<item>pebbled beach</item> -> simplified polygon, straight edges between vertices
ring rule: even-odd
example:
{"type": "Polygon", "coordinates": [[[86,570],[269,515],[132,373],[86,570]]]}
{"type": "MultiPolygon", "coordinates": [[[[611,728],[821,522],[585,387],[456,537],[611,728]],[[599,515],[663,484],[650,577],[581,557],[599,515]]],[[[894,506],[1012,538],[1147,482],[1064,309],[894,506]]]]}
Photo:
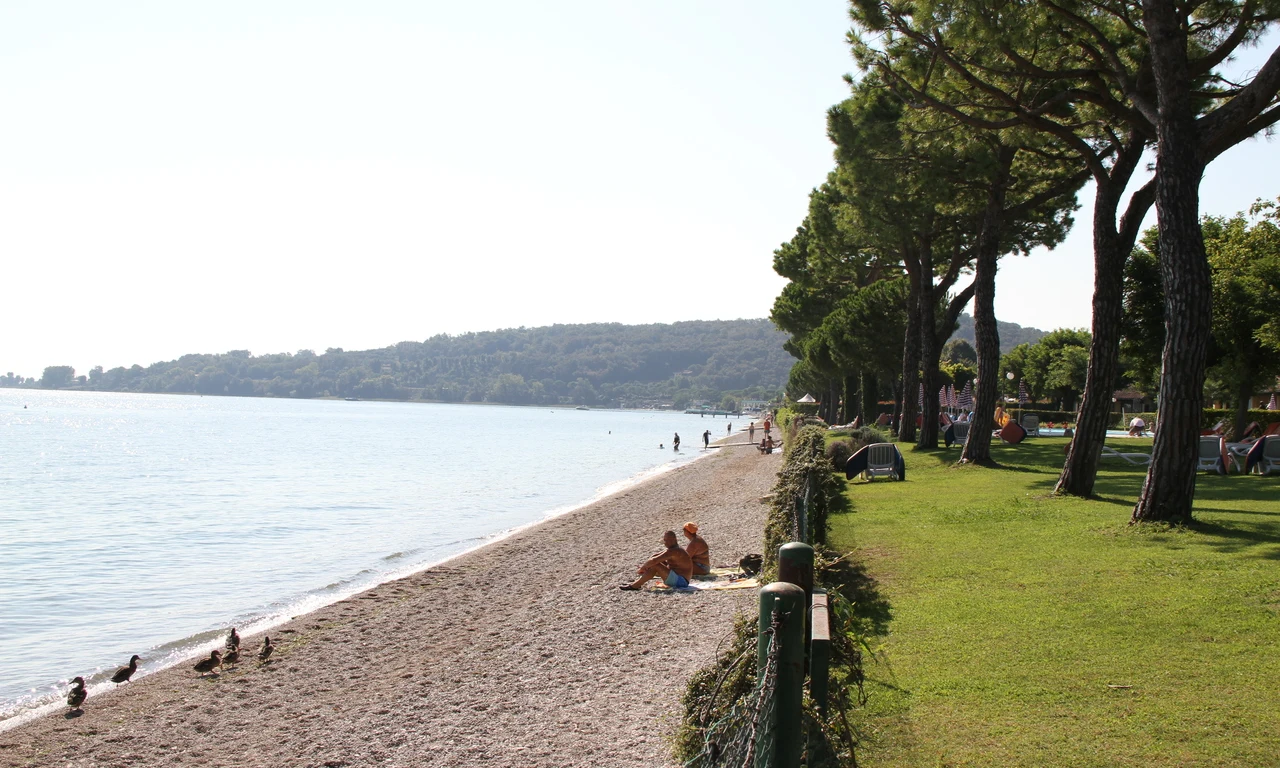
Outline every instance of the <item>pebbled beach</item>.
{"type": "MultiPolygon", "coordinates": [[[[671,766],[670,742],[680,718],[680,697],[688,678],[727,642],[735,613],[753,611],[756,590],[704,591],[690,593],[622,592],[616,586],[634,578],[635,566],[661,547],[660,535],[694,519],[710,545],[713,565],[733,565],[743,554],[760,551],[765,507],[760,500],[773,485],[782,454],[762,456],[750,446],[738,445],[424,571],[372,589],[268,631],[278,647],[267,665],[250,659],[202,680],[188,662],[89,698],[80,717],[51,715],[0,734],[0,766],[475,766],[671,766]]],[[[243,649],[256,651],[261,635],[244,637],[243,649]]]]}

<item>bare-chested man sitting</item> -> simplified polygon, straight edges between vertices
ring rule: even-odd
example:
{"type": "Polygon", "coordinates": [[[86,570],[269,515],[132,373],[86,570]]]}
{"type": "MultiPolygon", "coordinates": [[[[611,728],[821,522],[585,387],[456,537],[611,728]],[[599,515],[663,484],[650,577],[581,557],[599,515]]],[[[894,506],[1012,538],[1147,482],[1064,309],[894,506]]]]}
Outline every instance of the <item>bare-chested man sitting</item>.
{"type": "Polygon", "coordinates": [[[707,575],[711,572],[708,543],[698,534],[699,529],[695,522],[688,522],[683,527],[683,531],[688,541],[685,549],[692,561],[694,574],[707,575]]]}
{"type": "Polygon", "coordinates": [[[678,540],[674,531],[667,531],[663,536],[664,550],[657,553],[637,569],[639,577],[635,582],[619,587],[624,590],[638,590],[646,583],[655,577],[660,579],[668,586],[674,588],[687,587],[693,572],[693,562],[688,553],[678,545],[678,540]]]}

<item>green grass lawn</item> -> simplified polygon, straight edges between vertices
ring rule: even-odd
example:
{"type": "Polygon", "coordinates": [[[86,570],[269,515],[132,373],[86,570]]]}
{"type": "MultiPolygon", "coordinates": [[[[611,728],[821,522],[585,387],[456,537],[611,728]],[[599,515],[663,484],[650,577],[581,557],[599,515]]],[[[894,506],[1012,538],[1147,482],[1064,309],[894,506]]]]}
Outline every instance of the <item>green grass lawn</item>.
{"type": "MultiPolygon", "coordinates": [[[[859,766],[1280,766],[1280,477],[1200,475],[1195,506],[1198,524],[1186,529],[1126,524],[1146,470],[1104,459],[1094,500],[1050,497],[1063,457],[1064,439],[1041,438],[1019,446],[992,447],[1001,469],[954,466],[959,450],[907,451],[908,481],[851,482],[848,493],[855,511],[832,520],[832,544],[862,566],[871,580],[859,605],[878,653],[867,669],[869,702],[855,714],[863,738],[859,766]]],[[[1128,450],[1150,450],[1150,440],[1122,440],[1128,450]]]]}

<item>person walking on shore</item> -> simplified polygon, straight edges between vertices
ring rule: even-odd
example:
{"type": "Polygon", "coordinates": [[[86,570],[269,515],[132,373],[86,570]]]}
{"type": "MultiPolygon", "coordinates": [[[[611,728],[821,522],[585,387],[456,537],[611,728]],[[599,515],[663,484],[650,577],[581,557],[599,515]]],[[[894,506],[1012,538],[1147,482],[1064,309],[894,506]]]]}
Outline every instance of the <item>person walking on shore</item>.
{"type": "Polygon", "coordinates": [[[620,586],[621,590],[639,590],[642,586],[655,577],[673,589],[687,587],[693,574],[693,562],[688,553],[678,545],[678,540],[674,531],[668,531],[662,536],[665,549],[657,553],[638,568],[639,578],[633,583],[620,586]]]}
{"type": "Polygon", "coordinates": [[[754,444],[754,440],[755,428],[754,422],[749,423],[749,442],[754,444]]]}
{"type": "Polygon", "coordinates": [[[704,431],[703,435],[704,445],[704,450],[709,448],[709,442],[711,433],[709,429],[704,431]]]}

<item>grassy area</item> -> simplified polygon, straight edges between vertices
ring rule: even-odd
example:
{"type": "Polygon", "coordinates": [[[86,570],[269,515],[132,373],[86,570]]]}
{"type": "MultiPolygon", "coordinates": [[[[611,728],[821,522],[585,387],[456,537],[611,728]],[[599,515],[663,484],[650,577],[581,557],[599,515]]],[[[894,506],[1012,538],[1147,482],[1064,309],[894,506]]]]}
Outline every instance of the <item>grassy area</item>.
{"type": "MultiPolygon", "coordinates": [[[[1200,476],[1195,507],[1199,523],[1188,529],[1126,525],[1145,472],[1116,460],[1104,461],[1095,500],[1049,497],[1063,459],[1064,439],[1044,438],[992,450],[1002,469],[953,466],[959,449],[907,452],[908,482],[850,483],[854,512],[832,519],[832,544],[849,552],[869,577],[861,609],[880,649],[867,671],[870,702],[856,714],[863,739],[860,766],[1280,766],[1280,477],[1200,476]]],[[[1149,451],[1150,441],[1124,440],[1124,446],[1149,451]]]]}

